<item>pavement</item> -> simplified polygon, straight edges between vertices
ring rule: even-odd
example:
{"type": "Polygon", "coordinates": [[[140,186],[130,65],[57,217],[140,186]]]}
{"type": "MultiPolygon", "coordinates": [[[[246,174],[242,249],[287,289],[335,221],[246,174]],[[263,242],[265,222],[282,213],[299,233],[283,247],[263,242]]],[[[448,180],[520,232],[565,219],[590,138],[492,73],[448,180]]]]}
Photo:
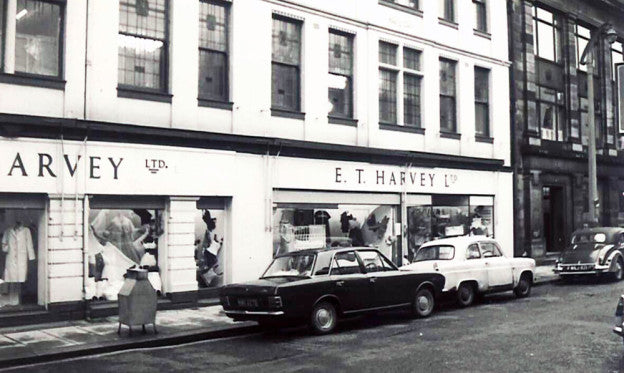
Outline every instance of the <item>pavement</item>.
{"type": "MultiPolygon", "coordinates": [[[[0,368],[47,362],[96,354],[134,349],[166,346],[245,334],[260,330],[255,322],[234,322],[225,315],[221,306],[206,306],[179,310],[158,311],[156,319],[157,334],[149,324],[144,334],[140,327],[134,327],[131,336],[127,326],[122,326],[121,334],[117,335],[118,321],[116,316],[92,320],[83,320],[31,325],[19,327],[0,328],[0,368]]],[[[559,279],[552,271],[553,266],[536,266],[535,285],[547,284],[559,279]]]]}

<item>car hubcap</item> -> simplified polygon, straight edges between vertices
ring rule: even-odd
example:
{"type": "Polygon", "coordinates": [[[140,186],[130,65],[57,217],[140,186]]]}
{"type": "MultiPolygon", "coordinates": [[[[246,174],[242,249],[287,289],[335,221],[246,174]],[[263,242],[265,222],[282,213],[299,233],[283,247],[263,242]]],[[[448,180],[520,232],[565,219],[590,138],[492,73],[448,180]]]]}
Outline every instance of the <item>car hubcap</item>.
{"type": "Polygon", "coordinates": [[[333,323],[333,318],[331,313],[329,310],[322,308],[317,311],[316,316],[317,323],[322,329],[326,329],[331,326],[332,321],[333,323]]]}
{"type": "Polygon", "coordinates": [[[425,295],[418,296],[417,303],[419,310],[423,312],[427,312],[428,311],[430,306],[430,302],[429,298],[425,295]]]}
{"type": "Polygon", "coordinates": [[[464,287],[461,290],[460,296],[462,301],[466,302],[469,301],[471,296],[470,293],[469,289],[468,289],[464,287]]]}
{"type": "Polygon", "coordinates": [[[616,264],[616,277],[619,279],[623,278],[622,277],[622,266],[620,262],[618,261],[616,264]]]}

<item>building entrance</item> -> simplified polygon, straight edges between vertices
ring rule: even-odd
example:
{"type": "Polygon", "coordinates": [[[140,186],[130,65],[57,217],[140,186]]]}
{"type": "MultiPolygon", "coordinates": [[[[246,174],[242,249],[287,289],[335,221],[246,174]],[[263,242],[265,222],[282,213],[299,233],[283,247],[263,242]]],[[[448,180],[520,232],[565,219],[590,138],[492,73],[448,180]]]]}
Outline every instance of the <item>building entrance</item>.
{"type": "Polygon", "coordinates": [[[564,195],[564,191],[563,187],[557,186],[543,186],[543,203],[542,207],[544,226],[544,236],[546,244],[546,252],[559,252],[563,250],[565,246],[565,241],[564,228],[565,224],[564,217],[565,210],[564,195]]]}

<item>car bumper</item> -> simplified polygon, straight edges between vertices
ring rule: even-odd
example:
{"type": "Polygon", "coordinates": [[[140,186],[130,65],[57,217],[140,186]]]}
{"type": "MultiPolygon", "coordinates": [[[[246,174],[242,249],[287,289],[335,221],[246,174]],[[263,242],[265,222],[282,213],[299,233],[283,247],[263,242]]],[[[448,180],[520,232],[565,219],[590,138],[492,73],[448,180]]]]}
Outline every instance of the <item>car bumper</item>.
{"type": "Polygon", "coordinates": [[[596,275],[605,273],[610,271],[610,265],[593,265],[586,264],[586,265],[558,266],[553,269],[554,273],[562,276],[571,275],[596,275]],[[590,268],[578,268],[583,266],[590,268]]]}

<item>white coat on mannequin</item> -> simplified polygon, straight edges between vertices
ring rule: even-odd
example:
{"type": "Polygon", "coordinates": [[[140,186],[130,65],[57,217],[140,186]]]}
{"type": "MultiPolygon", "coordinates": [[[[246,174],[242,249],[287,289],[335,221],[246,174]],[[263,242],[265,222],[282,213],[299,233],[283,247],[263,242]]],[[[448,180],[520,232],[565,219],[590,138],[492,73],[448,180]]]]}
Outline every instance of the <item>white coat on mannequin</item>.
{"type": "Polygon", "coordinates": [[[3,281],[11,283],[17,282],[22,283],[26,281],[28,260],[35,260],[35,254],[30,230],[25,226],[21,225],[6,229],[2,238],[2,251],[6,253],[5,270],[4,268],[3,281]]]}

